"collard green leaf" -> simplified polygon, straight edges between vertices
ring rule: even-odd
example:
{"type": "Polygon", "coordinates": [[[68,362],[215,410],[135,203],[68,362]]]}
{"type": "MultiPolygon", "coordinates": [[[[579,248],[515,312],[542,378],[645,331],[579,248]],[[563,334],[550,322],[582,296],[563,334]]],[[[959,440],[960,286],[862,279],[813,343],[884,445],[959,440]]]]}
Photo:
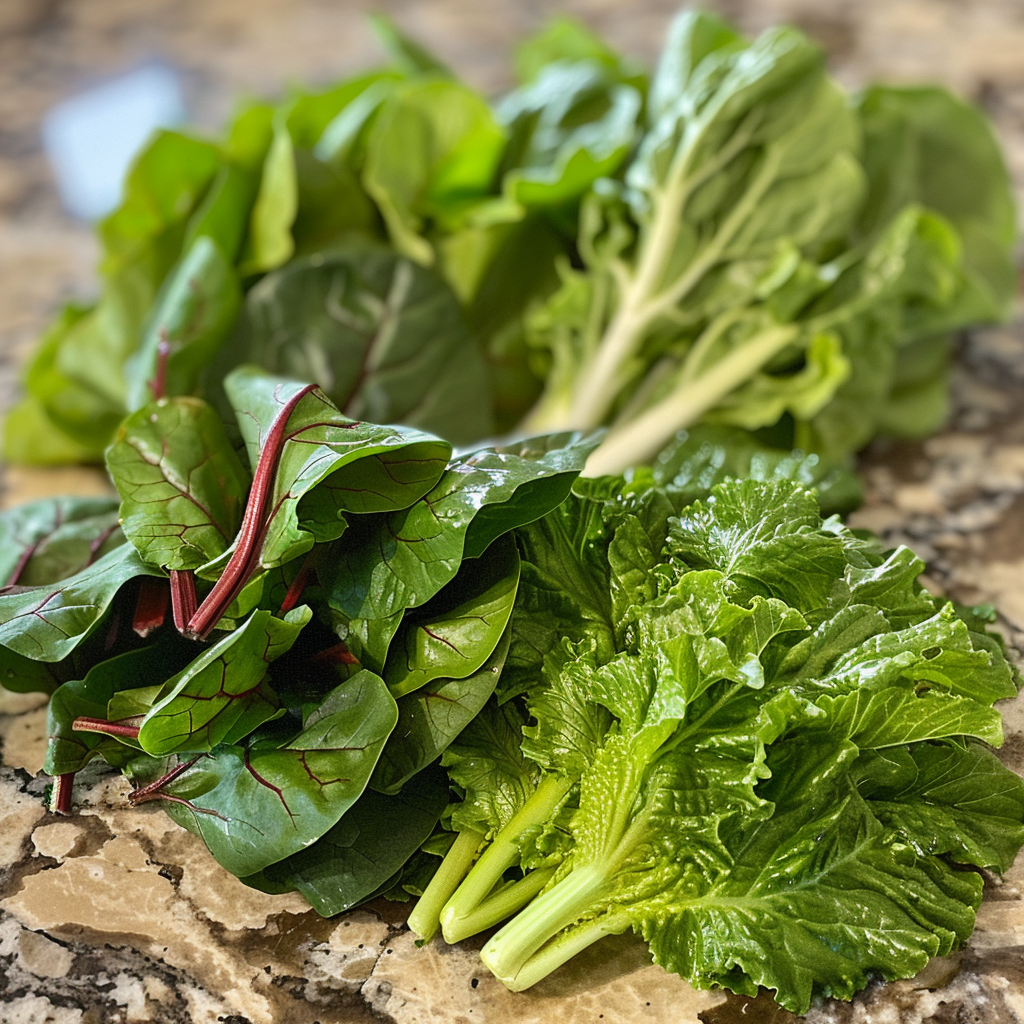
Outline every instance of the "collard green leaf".
{"type": "Polygon", "coordinates": [[[510,636],[507,630],[483,665],[469,677],[437,679],[412,692],[398,698],[398,722],[383,751],[371,781],[373,788],[383,793],[394,794],[411,778],[440,756],[475,718],[495,690],[508,650],[510,636]]]}
{"type": "Polygon", "coordinates": [[[46,662],[58,662],[69,654],[90,635],[123,585],[139,576],[163,576],[162,571],[144,563],[131,545],[120,545],[72,576],[56,582],[27,588],[17,588],[0,595],[0,644],[25,657],[46,662]]]}
{"type": "Polygon", "coordinates": [[[274,883],[298,890],[321,916],[333,916],[370,899],[397,874],[432,832],[447,802],[448,794],[447,778],[442,770],[422,772],[414,782],[395,795],[387,796],[368,789],[342,817],[337,824],[311,846],[265,869],[264,877],[274,883]]]}
{"type": "Polygon", "coordinates": [[[511,615],[519,580],[520,558],[511,537],[497,542],[479,559],[466,560],[452,582],[430,601],[406,616],[389,650],[382,676],[396,699],[438,679],[463,679],[476,673],[491,655],[505,631],[511,615]]]}
{"type": "MultiPolygon", "coordinates": [[[[398,716],[394,702],[380,678],[364,670],[334,689],[306,720],[300,733],[284,743],[260,742],[257,734],[247,746],[225,745],[198,759],[160,790],[171,818],[201,837],[220,864],[233,873],[245,878],[305,848],[334,826],[362,793],[398,716]]],[[[135,777],[139,783],[153,783],[153,767],[135,777]]]]}
{"type": "Polygon", "coordinates": [[[260,281],[247,296],[244,315],[231,348],[232,362],[255,362],[269,372],[316,381],[345,416],[380,423],[408,423],[462,444],[478,440],[491,432],[490,400],[483,361],[453,293],[437,275],[394,253],[378,242],[348,242],[325,253],[294,261],[260,281]]]}
{"type": "Polygon", "coordinates": [[[496,537],[540,517],[563,500],[594,442],[575,433],[535,439],[520,444],[457,456],[431,491],[408,509],[380,518],[355,521],[337,551],[335,568],[325,567],[324,583],[337,623],[361,648],[356,655],[367,664],[381,666],[402,611],[423,604],[454,578],[464,557],[479,557],[496,537]],[[375,623],[372,637],[363,623],[375,623]]]}
{"type": "MultiPolygon", "coordinates": [[[[264,722],[280,715],[278,700],[267,679],[268,665],[289,650],[311,617],[311,610],[303,605],[279,619],[266,611],[255,611],[243,625],[203,652],[180,672],[170,677],[153,694],[148,687],[142,707],[147,706],[138,737],[142,749],[155,758],[175,753],[209,751],[222,742],[230,742],[242,722],[245,727],[236,742],[264,722]]],[[[113,697],[106,717],[117,719],[140,713],[141,707],[132,703],[132,691],[113,697]]]]}
{"type": "Polygon", "coordinates": [[[121,497],[122,529],[145,561],[174,570],[196,569],[222,554],[232,544],[241,522],[249,480],[214,410],[199,398],[178,397],[161,399],[143,406],[124,421],[106,456],[108,469],[121,497]]]}
{"type": "MultiPolygon", "coordinates": [[[[448,443],[410,428],[377,426],[347,419],[319,391],[305,395],[291,414],[275,475],[270,517],[260,555],[261,565],[267,569],[301,555],[316,541],[334,540],[345,530],[344,512],[378,512],[406,508],[434,487],[452,451],[448,443]]],[[[273,377],[254,367],[242,367],[230,373],[225,385],[234,407],[254,471],[267,433],[282,408],[304,386],[291,380],[273,377]]]]}
{"type": "Polygon", "coordinates": [[[76,574],[125,541],[118,525],[117,503],[111,499],[63,497],[42,499],[4,510],[0,515],[0,579],[5,586],[35,586],[58,582],[76,574]]]}

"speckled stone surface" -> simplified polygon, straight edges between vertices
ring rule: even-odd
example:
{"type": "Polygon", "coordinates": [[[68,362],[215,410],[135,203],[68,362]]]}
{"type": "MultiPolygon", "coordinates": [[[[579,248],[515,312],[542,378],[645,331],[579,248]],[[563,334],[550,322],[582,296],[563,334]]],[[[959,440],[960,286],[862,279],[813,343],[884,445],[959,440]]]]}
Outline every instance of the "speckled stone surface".
{"type": "MultiPolygon", "coordinates": [[[[378,903],[339,919],[323,921],[296,896],[270,897],[247,889],[216,866],[197,839],[177,827],[157,808],[128,808],[124,783],[96,765],[82,774],[76,787],[77,815],[55,818],[43,808],[45,711],[37,697],[0,696],[0,1024],[185,1024],[333,1024],[377,1020],[405,1024],[527,1024],[569,1021],[727,1024],[794,1020],[771,1002],[697,991],[648,963],[642,946],[624,936],[593,948],[556,976],[523,995],[508,994],[479,964],[475,945],[413,947],[401,905],[378,903]]],[[[189,102],[200,123],[215,127],[239,92],[273,94],[288,80],[322,82],[374,62],[374,48],[360,12],[382,6],[477,86],[496,90],[508,81],[507,47],[557,9],[577,14],[630,53],[654,56],[674,2],[515,0],[498,8],[469,0],[370,3],[349,0],[0,0],[0,405],[15,393],[15,367],[58,303],[93,291],[95,248],[87,230],[62,215],[38,142],[38,119],[51,104],[80,85],[157,56],[182,68],[189,102]]],[[[1024,323],[977,333],[962,343],[949,428],[924,444],[877,444],[863,457],[869,500],[853,521],[923,554],[934,586],[964,601],[997,603],[1016,658],[1024,649],[1024,323]]],[[[796,21],[828,49],[834,71],[849,86],[875,78],[943,81],[986,106],[1004,142],[1020,195],[1024,196],[1024,1],[1011,0],[720,0],[706,4],[752,31],[781,20],[796,21]]],[[[1024,1023],[1024,857],[1003,879],[989,878],[976,932],[965,951],[933,962],[913,981],[871,987],[852,1003],[827,1003],[812,1010],[807,1020],[888,1024],[906,1021],[1024,1023]]],[[[90,471],[33,472],[7,469],[3,499],[7,504],[48,493],[98,491],[103,479],[90,471]]],[[[1024,775],[1024,698],[1006,704],[1005,763],[1024,775]]]]}

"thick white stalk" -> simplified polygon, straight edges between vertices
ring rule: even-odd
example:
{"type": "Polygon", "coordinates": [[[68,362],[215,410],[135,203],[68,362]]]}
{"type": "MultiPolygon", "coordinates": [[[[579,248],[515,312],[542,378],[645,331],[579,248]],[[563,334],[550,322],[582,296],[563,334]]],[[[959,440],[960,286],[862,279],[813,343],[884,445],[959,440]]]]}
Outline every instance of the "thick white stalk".
{"type": "Polygon", "coordinates": [[[794,325],[786,325],[766,330],[715,363],[708,371],[693,378],[630,422],[614,428],[587,462],[583,476],[597,476],[622,473],[628,467],[648,462],[665,446],[675,433],[692,425],[733,391],[748,380],[777,354],[797,339],[800,330],[794,325]]]}

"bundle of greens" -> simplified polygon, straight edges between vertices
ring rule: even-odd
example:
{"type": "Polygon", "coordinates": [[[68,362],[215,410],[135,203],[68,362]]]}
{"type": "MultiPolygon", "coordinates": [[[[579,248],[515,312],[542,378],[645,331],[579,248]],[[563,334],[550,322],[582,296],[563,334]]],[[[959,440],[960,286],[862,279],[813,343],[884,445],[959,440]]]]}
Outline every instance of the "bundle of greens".
{"type": "Polygon", "coordinates": [[[632,929],[645,937],[655,961],[702,987],[721,986],[752,995],[765,985],[792,1011],[805,1012],[816,994],[848,998],[872,976],[906,978],[968,937],[983,887],[979,867],[1005,871],[1024,842],[1024,781],[1002,766],[988,747],[1002,742],[1002,722],[992,703],[1017,693],[1013,674],[983,617],[930,596],[917,582],[923,564],[904,547],[888,553],[819,513],[814,495],[789,480],[722,482],[709,496],[675,513],[673,493],[606,480],[583,489],[542,519],[517,531],[523,566],[508,656],[497,696],[442,757],[465,798],[449,809],[456,840],[409,920],[424,939],[440,926],[452,942],[511,918],[483,947],[482,960],[510,989],[528,988],[602,936],[632,929]]]}
{"type": "Polygon", "coordinates": [[[588,472],[616,472],[654,459],[679,429],[715,429],[779,453],[797,447],[836,467],[879,432],[923,437],[943,417],[950,331],[1003,316],[1013,292],[1014,214],[1007,173],[988,126],[978,112],[938,88],[874,89],[850,98],[825,74],[822,54],[794,29],[771,30],[751,44],[710,15],[683,13],[674,23],[653,77],[579,26],[563,19],[520,47],[520,86],[491,105],[386,22],[377,21],[392,63],[319,92],[297,91],[280,105],[247,105],[217,143],[177,132],[159,132],[133,166],[122,206],[101,224],[103,292],[96,306],[67,308],[44,338],[25,376],[26,397],[6,420],[5,455],[20,462],[98,461],[123,417],[145,405],[162,343],[168,345],[167,393],[203,396],[228,417],[220,381],[233,366],[254,362],[270,372],[318,381],[338,408],[353,418],[410,424],[463,445],[502,433],[611,427],[588,472]]]}
{"type": "Polygon", "coordinates": [[[427,769],[493,693],[508,650],[508,624],[519,580],[519,557],[508,532],[559,505],[594,444],[570,434],[452,457],[450,444],[412,428],[376,426],[344,418],[318,389],[243,366],[225,381],[250,462],[243,464],[212,407],[193,397],[157,398],[123,421],[106,461],[122,500],[60,499],[33,502],[0,515],[5,586],[0,594],[0,677],[7,689],[51,692],[46,771],[55,778],[53,808],[69,812],[73,776],[95,757],[125,771],[134,784],[130,802],[163,801],[174,819],[199,835],[223,867],[258,884],[297,887],[324,913],[335,913],[387,887],[433,830],[449,798],[445,773],[427,769]]]}

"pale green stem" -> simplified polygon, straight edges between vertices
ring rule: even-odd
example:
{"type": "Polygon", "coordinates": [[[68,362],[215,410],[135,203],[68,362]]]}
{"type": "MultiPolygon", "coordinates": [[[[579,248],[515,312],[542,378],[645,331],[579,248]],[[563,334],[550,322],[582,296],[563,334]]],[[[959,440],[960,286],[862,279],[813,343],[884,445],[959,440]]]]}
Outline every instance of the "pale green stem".
{"type": "Polygon", "coordinates": [[[607,935],[620,934],[629,927],[629,920],[623,916],[611,918],[604,917],[578,928],[550,942],[533,955],[513,977],[498,976],[499,980],[511,991],[524,991],[543,979],[595,942],[607,935]]]}
{"type": "Polygon", "coordinates": [[[679,430],[689,427],[767,364],[776,355],[796,340],[800,331],[794,324],[766,330],[735,349],[706,372],[683,385],[630,422],[614,428],[587,462],[583,476],[597,476],[622,473],[628,467],[649,462],[679,430]]]}
{"type": "Polygon", "coordinates": [[[427,942],[438,932],[440,912],[469,870],[485,837],[478,832],[467,830],[459,834],[413,909],[408,918],[408,925],[421,943],[427,942]]]}
{"type": "Polygon", "coordinates": [[[605,874],[595,865],[588,865],[573,870],[551,889],[535,899],[491,938],[481,952],[481,960],[500,979],[514,979],[534,954],[550,939],[564,928],[572,924],[589,908],[606,881],[605,874]]]}
{"type": "Polygon", "coordinates": [[[776,178],[781,157],[779,151],[768,148],[761,167],[740,201],[732,209],[711,240],[672,286],[656,293],[671,258],[684,205],[692,190],[693,182],[687,182],[684,175],[671,181],[652,218],[653,230],[641,247],[641,261],[631,287],[620,298],[620,303],[589,367],[584,366],[570,416],[572,426],[583,429],[598,425],[604,420],[621,386],[624,365],[635,353],[647,329],[660,316],[680,303],[721,258],[723,252],[743,226],[776,178]]]}
{"type": "Polygon", "coordinates": [[[532,870],[519,880],[500,887],[473,910],[457,918],[446,919],[443,924],[443,932],[446,943],[453,944],[492,927],[519,911],[540,892],[555,873],[555,867],[532,870]]]}
{"type": "Polygon", "coordinates": [[[464,924],[488,899],[508,868],[519,862],[519,841],[526,828],[546,823],[565,796],[572,784],[567,780],[553,775],[543,777],[533,794],[500,831],[447,902],[440,914],[441,925],[446,941],[455,942],[453,935],[465,936],[474,932],[464,932],[464,924]]]}

